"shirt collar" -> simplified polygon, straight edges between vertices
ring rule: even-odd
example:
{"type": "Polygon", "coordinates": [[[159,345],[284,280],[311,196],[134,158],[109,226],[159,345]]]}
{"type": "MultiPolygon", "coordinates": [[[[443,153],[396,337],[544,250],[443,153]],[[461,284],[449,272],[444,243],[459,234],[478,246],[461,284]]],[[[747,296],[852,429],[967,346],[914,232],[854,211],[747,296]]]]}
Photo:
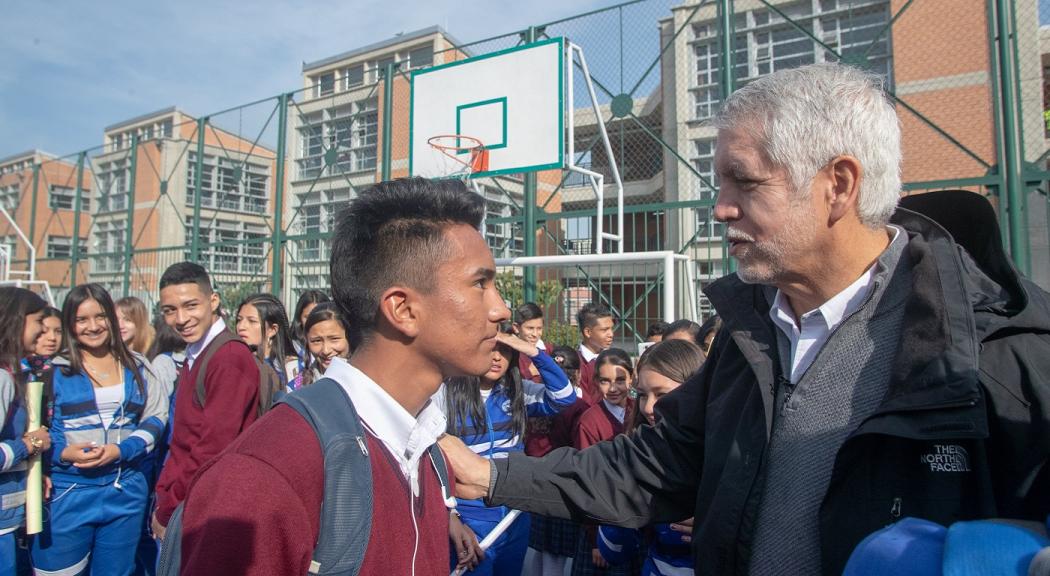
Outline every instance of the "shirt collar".
{"type": "Polygon", "coordinates": [[[195,360],[213,339],[226,329],[225,324],[221,317],[216,317],[211,327],[205,337],[198,341],[187,345],[186,350],[186,362],[188,367],[192,367],[195,360]]]}
{"type": "Polygon", "coordinates": [[[597,358],[598,354],[593,352],[587,347],[586,347],[582,342],[579,346],[579,351],[583,358],[585,362],[591,362],[597,358]]]}
{"type": "Polygon", "coordinates": [[[607,410],[622,424],[624,421],[626,410],[625,408],[611,403],[603,398],[602,402],[607,410]]]}
{"type": "MultiPolygon", "coordinates": [[[[833,330],[848,316],[861,308],[871,291],[878,263],[872,265],[851,284],[817,308],[802,314],[797,323],[789,302],[783,292],[778,289],[769,313],[771,319],[783,329],[798,332],[799,328],[799,322],[804,319],[816,316],[822,320],[828,331],[833,330]]],[[[896,242],[900,236],[900,229],[895,226],[888,226],[888,230],[894,233],[891,243],[896,242]]]]}
{"type": "Polygon", "coordinates": [[[340,357],[332,360],[323,376],[333,379],[341,385],[350,398],[361,420],[377,439],[381,440],[397,461],[403,474],[413,482],[413,490],[418,491],[418,464],[423,454],[446,430],[446,418],[439,406],[433,400],[429,401],[415,418],[398,403],[381,387],[367,375],[340,357]]]}

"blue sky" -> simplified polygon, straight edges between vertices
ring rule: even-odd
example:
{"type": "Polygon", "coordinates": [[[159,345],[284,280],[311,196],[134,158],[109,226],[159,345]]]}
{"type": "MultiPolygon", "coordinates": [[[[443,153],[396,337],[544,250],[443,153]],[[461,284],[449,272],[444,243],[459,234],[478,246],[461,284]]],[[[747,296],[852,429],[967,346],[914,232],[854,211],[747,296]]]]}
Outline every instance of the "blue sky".
{"type": "MultiPolygon", "coordinates": [[[[241,2],[182,0],[175,2],[128,1],[62,2],[15,0],[3,8],[4,31],[0,41],[0,158],[35,147],[60,155],[100,145],[104,126],[174,104],[194,115],[209,113],[301,87],[302,61],[313,61],[437,23],[462,42],[482,39],[616,3],[608,0],[530,0],[526,1],[436,0],[319,2],[268,0],[241,2]]],[[[646,28],[655,31],[655,21],[646,28]]]]}

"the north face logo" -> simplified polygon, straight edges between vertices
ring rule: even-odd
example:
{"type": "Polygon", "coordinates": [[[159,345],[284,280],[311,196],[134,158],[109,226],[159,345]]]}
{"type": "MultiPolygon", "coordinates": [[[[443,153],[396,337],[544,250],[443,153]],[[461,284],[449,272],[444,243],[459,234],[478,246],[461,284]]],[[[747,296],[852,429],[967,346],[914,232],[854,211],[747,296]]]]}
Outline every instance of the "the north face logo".
{"type": "Polygon", "coordinates": [[[923,464],[929,466],[931,472],[970,472],[968,451],[960,445],[949,444],[945,445],[935,444],[932,451],[921,455],[920,459],[923,464]]]}

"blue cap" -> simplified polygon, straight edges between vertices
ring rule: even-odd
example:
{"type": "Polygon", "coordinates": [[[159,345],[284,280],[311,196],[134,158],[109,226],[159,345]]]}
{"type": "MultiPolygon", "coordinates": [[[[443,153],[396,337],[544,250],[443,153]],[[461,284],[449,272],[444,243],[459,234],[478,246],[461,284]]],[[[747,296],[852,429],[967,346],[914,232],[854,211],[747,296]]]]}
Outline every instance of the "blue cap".
{"type": "Polygon", "coordinates": [[[868,536],[853,550],[842,576],[882,576],[888,574],[899,576],[941,576],[944,543],[947,530],[939,524],[925,520],[907,517],[868,536]]]}
{"type": "Polygon", "coordinates": [[[945,542],[943,570],[943,576],[1027,576],[1030,565],[1040,550],[1050,544],[1046,537],[1022,526],[1000,521],[955,522],[948,530],[945,542]]]}

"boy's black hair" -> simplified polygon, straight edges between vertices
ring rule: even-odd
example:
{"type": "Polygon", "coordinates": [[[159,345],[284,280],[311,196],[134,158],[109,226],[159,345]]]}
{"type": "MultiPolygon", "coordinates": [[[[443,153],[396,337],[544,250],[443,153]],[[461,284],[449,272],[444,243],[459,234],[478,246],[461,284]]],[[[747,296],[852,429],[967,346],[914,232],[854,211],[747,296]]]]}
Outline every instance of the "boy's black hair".
{"type": "Polygon", "coordinates": [[[667,331],[669,324],[661,320],[657,320],[649,325],[647,331],[646,336],[647,338],[652,337],[658,335],[664,335],[667,331]]]}
{"type": "Polygon", "coordinates": [[[576,349],[566,346],[555,346],[552,351],[551,356],[559,366],[565,371],[572,370],[578,370],[580,366],[580,362],[578,353],[576,349]]]}
{"type": "Polygon", "coordinates": [[[613,316],[610,310],[603,305],[598,303],[588,303],[581,308],[577,314],[577,324],[582,335],[584,328],[591,328],[595,326],[600,318],[610,318],[613,316]]]}
{"type": "Polygon", "coordinates": [[[161,290],[172,285],[187,284],[192,283],[198,285],[203,293],[206,295],[212,294],[213,290],[209,274],[206,269],[198,264],[191,262],[185,261],[171,265],[165,270],[160,279],[159,286],[161,290]]]}
{"type": "Polygon", "coordinates": [[[668,325],[664,332],[664,337],[677,332],[683,332],[688,334],[697,345],[703,346],[702,338],[700,337],[701,331],[701,326],[695,322],[687,319],[681,319],[675,321],[668,325]]]}
{"type": "Polygon", "coordinates": [[[527,321],[539,318],[543,319],[543,311],[536,303],[530,302],[525,302],[517,307],[514,311],[514,322],[520,325],[521,324],[527,321]]]}
{"type": "Polygon", "coordinates": [[[434,288],[433,273],[448,257],[448,246],[443,234],[450,226],[462,224],[479,229],[484,213],[484,200],[458,180],[427,180],[419,177],[381,182],[364,191],[337,215],[330,264],[333,299],[345,314],[351,346],[356,347],[367,341],[375,329],[381,294],[391,286],[402,285],[427,294],[434,288]]]}

